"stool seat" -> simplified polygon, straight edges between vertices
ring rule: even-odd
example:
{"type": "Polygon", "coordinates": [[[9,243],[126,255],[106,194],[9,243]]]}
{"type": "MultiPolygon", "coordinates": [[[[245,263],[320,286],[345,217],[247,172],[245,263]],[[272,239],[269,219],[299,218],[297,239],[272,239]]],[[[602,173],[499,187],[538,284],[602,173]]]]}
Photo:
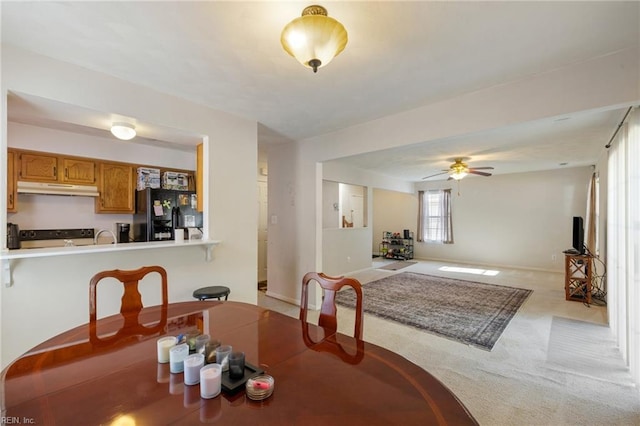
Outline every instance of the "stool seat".
{"type": "Polygon", "coordinates": [[[210,286],[197,289],[193,293],[193,297],[202,301],[205,300],[214,298],[220,300],[223,296],[227,300],[230,293],[230,289],[225,286],[210,286]]]}

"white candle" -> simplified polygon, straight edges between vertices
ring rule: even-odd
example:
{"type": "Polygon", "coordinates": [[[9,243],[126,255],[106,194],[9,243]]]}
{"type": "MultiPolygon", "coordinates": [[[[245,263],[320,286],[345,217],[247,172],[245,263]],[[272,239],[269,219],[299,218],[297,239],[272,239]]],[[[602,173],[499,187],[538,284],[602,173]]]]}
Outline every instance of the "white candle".
{"type": "Polygon", "coordinates": [[[170,373],[180,373],[184,371],[184,360],[189,354],[189,346],[185,343],[171,347],[169,351],[170,361],[170,373]]]}
{"type": "Polygon", "coordinates": [[[192,354],[187,357],[184,361],[184,383],[187,385],[194,385],[200,383],[200,370],[204,365],[204,354],[192,354]]]}
{"type": "Polygon", "coordinates": [[[216,397],[221,392],[221,376],[222,370],[220,364],[208,364],[200,370],[200,393],[202,398],[209,399],[216,397]]]}
{"type": "Polygon", "coordinates": [[[157,358],[159,363],[168,363],[170,360],[170,356],[169,352],[171,347],[175,346],[177,342],[177,338],[174,336],[166,336],[157,340],[157,358]]]}

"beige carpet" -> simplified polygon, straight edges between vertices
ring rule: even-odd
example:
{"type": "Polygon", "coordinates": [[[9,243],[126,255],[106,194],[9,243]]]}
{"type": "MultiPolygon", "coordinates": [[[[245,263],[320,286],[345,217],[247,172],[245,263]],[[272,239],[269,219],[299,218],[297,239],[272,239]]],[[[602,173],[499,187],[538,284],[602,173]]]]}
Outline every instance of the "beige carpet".
{"type": "Polygon", "coordinates": [[[393,271],[405,268],[417,263],[418,262],[412,261],[397,261],[399,262],[395,262],[378,267],[378,269],[387,270],[391,270],[393,271]]]}
{"type": "MultiPolygon", "coordinates": [[[[631,425],[640,425],[640,395],[637,389],[626,384],[630,382],[630,375],[623,368],[615,380],[603,380],[595,374],[585,374],[573,368],[563,367],[554,354],[549,359],[549,347],[556,352],[551,335],[555,316],[599,325],[606,324],[606,308],[594,305],[587,307],[581,303],[564,300],[563,273],[556,273],[509,269],[492,267],[501,272],[496,276],[472,275],[456,272],[445,272],[438,270],[442,263],[421,261],[402,270],[505,285],[517,282],[519,287],[535,290],[515,316],[491,352],[468,346],[365,313],[364,330],[365,340],[396,352],[427,370],[453,391],[482,425],[498,426],[631,425]]],[[[269,297],[259,292],[259,304],[297,318],[299,307],[269,297]]],[[[590,358],[589,371],[618,369],[621,356],[611,358],[597,355],[590,358]]],[[[352,275],[364,283],[388,276],[397,272],[376,269],[381,263],[374,260],[372,268],[352,275]]],[[[348,335],[353,330],[353,310],[338,306],[339,330],[348,335]]],[[[588,328],[581,334],[594,345],[609,345],[601,333],[588,328]]],[[[599,329],[608,335],[606,326],[599,329]]]]}

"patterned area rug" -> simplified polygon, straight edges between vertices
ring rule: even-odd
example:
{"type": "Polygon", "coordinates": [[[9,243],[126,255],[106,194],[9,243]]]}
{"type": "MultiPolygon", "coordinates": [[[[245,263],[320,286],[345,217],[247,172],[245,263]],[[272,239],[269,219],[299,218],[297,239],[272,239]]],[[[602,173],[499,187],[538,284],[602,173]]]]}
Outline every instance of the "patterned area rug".
{"type": "MultiPolygon", "coordinates": [[[[377,316],[411,326],[470,345],[490,351],[519,308],[530,295],[532,290],[467,281],[409,272],[405,272],[371,282],[363,285],[364,303],[364,311],[377,316]]],[[[337,293],[336,301],[339,304],[351,308],[355,307],[355,292],[351,289],[337,293]]]]}

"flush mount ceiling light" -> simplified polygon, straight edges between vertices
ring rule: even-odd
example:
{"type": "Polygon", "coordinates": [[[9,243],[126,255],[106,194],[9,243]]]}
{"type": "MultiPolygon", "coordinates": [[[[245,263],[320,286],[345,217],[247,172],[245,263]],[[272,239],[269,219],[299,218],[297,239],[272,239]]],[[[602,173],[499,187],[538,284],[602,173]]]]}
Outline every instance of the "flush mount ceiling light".
{"type": "Polygon", "coordinates": [[[129,140],[135,137],[136,133],[135,126],[131,124],[122,122],[116,122],[112,124],[111,133],[117,138],[123,140],[129,140]]]}
{"type": "Polygon", "coordinates": [[[323,6],[314,5],[306,7],[303,11],[302,15],[286,25],[281,34],[281,44],[286,51],[303,65],[317,72],[318,68],[325,66],[336,56],[343,51],[348,41],[347,32],[342,24],[336,20],[327,16],[327,11],[323,6]]]}

